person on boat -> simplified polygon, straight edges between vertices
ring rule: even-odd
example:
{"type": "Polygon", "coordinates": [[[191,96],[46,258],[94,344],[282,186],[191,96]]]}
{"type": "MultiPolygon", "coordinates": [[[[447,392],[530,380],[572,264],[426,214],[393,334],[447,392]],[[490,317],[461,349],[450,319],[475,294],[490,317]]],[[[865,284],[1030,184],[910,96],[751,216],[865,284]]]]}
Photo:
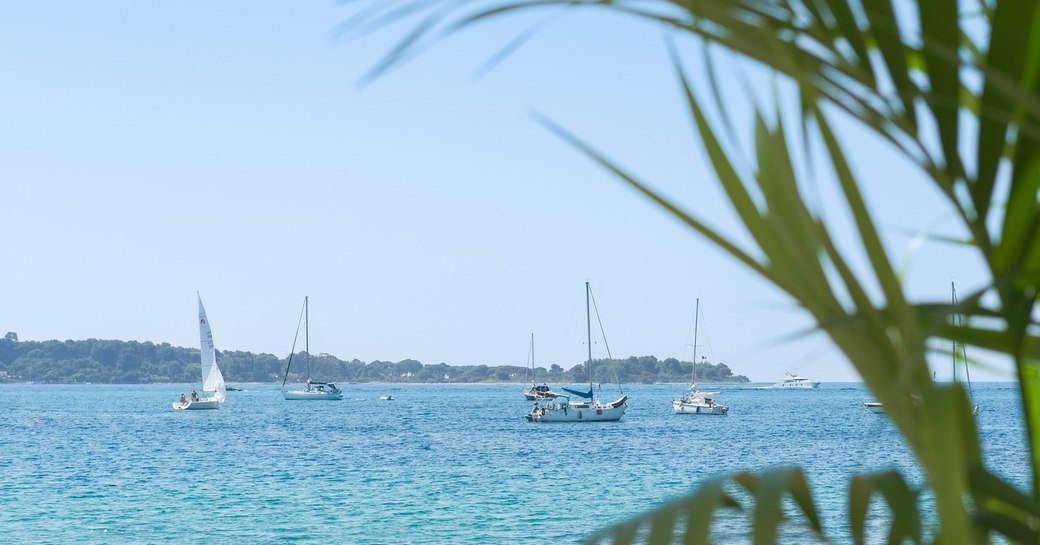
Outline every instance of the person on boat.
{"type": "Polygon", "coordinates": [[[181,393],[180,395],[180,399],[179,401],[182,405],[187,403],[187,400],[184,393],[181,393]]]}
{"type": "Polygon", "coordinates": [[[192,402],[193,401],[198,401],[199,399],[199,397],[196,391],[194,389],[191,395],[192,402]]]}

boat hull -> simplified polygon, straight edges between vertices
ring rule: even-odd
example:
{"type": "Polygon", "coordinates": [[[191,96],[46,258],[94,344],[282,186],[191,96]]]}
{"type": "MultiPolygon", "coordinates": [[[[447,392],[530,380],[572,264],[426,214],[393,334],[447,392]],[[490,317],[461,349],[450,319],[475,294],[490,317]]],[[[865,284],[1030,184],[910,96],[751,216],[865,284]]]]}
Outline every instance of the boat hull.
{"type": "Polygon", "coordinates": [[[172,405],[175,410],[211,410],[220,409],[223,399],[215,397],[208,397],[193,401],[191,400],[187,400],[183,403],[179,401],[173,402],[172,405]]]}
{"type": "Polygon", "coordinates": [[[528,421],[549,423],[556,422],[592,422],[619,421],[624,415],[627,408],[626,401],[628,396],[624,396],[613,402],[605,404],[596,402],[575,404],[563,403],[549,403],[543,406],[537,406],[526,417],[528,421]]]}
{"type": "Polygon", "coordinates": [[[282,393],[285,400],[342,400],[342,393],[317,392],[315,391],[286,391],[282,393]]]}
{"type": "Polygon", "coordinates": [[[787,372],[781,380],[775,383],[773,387],[779,389],[811,389],[818,388],[821,382],[787,372]]]}
{"type": "Polygon", "coordinates": [[[524,393],[525,399],[529,401],[544,400],[550,400],[559,397],[559,394],[552,391],[546,386],[534,386],[525,390],[524,393]]]}
{"type": "Polygon", "coordinates": [[[884,414],[884,408],[881,402],[865,402],[864,407],[869,411],[875,414],[884,414]]]}
{"type": "Polygon", "coordinates": [[[718,415],[728,415],[728,407],[723,405],[702,403],[698,403],[684,402],[680,400],[673,400],[673,409],[676,414],[718,415]]]}
{"type": "Polygon", "coordinates": [[[821,382],[817,381],[812,381],[810,382],[786,383],[776,383],[772,388],[779,389],[811,389],[818,388],[821,382]]]}

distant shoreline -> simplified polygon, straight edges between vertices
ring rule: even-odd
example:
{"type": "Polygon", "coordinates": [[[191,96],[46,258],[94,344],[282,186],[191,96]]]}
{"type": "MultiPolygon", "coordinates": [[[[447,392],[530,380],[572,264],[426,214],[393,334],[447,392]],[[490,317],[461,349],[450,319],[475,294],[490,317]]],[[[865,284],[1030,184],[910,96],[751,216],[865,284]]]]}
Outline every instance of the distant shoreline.
{"type": "MultiPolygon", "coordinates": [[[[116,384],[190,383],[199,377],[199,350],[162,343],[94,339],[80,340],[19,341],[16,333],[10,332],[0,340],[0,382],[28,382],[58,384],[116,384]]],[[[548,362],[538,367],[505,364],[451,365],[446,363],[426,364],[414,359],[405,359],[397,362],[376,360],[367,362],[355,358],[347,360],[325,353],[307,355],[301,351],[293,356],[307,359],[307,366],[294,367],[287,379],[291,382],[305,382],[308,376],[339,383],[516,383],[588,383],[588,366],[584,363],[565,368],[560,364],[548,362]]],[[[660,359],[652,355],[593,360],[593,381],[597,383],[683,383],[690,379],[693,363],[672,358],[660,359]]],[[[285,377],[288,360],[271,354],[224,350],[217,350],[217,363],[227,383],[248,382],[281,382],[285,377]]],[[[703,383],[750,384],[751,380],[734,372],[724,363],[697,362],[696,381],[703,383]]]]}
{"type": "MultiPolygon", "coordinates": [[[[145,382],[132,383],[128,382],[45,382],[21,380],[0,380],[0,386],[9,385],[71,385],[94,386],[134,386],[191,385],[193,381],[145,382]]],[[[515,382],[400,382],[375,381],[358,382],[339,382],[340,386],[361,385],[420,386],[465,386],[510,385],[523,386],[531,383],[515,382]]],[[[739,386],[743,388],[791,391],[810,391],[814,389],[806,388],[761,388],[775,383],[771,381],[754,381],[752,382],[699,382],[698,384],[706,386],[739,386]]],[[[280,387],[280,382],[258,382],[228,381],[234,387],[280,387]]],[[[655,382],[651,383],[622,383],[623,386],[668,386],[687,387],[690,382],[655,382]]],[[[982,380],[971,382],[975,385],[983,384],[990,385],[1014,385],[1018,382],[1011,380],[982,380]]],[[[864,385],[864,381],[821,381],[821,387],[837,385],[864,385]]],[[[555,382],[551,384],[568,385],[579,385],[588,383],[555,382]]]]}

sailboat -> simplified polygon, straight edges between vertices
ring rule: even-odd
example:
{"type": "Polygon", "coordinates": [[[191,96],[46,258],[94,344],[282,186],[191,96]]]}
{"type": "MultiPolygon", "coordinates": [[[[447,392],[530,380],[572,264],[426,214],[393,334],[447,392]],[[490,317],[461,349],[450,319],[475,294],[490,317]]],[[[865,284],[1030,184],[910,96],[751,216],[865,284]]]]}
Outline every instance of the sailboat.
{"type": "MultiPolygon", "coordinates": [[[[957,364],[959,359],[964,362],[966,383],[968,387],[969,404],[972,406],[972,414],[976,415],[980,406],[974,402],[967,357],[964,343],[958,343],[955,339],[952,342],[952,380],[957,382],[957,364]]],[[[865,402],[864,407],[869,411],[876,414],[884,414],[884,408],[882,403],[874,401],[875,402],[865,402]]],[[[956,292],[955,283],[951,281],[951,304],[955,311],[959,303],[956,292]]],[[[961,326],[963,317],[958,312],[952,312],[951,318],[955,327],[961,326]]],[[[933,380],[935,374],[933,371],[933,380]]]]}
{"type": "MultiPolygon", "coordinates": [[[[952,340],[952,380],[957,382],[957,367],[958,359],[963,361],[965,372],[965,378],[967,386],[967,391],[973,415],[977,414],[980,406],[974,400],[966,351],[964,343],[952,340]]],[[[955,311],[959,303],[954,282],[951,281],[951,303],[955,311]]],[[[959,327],[963,325],[963,317],[960,313],[954,312],[952,318],[954,327],[959,327]]]]}
{"type": "Polygon", "coordinates": [[[530,413],[525,416],[529,422],[595,422],[619,420],[625,415],[627,396],[623,395],[612,402],[604,403],[595,398],[593,386],[593,364],[591,346],[591,321],[590,304],[591,290],[588,282],[586,282],[586,303],[587,325],[589,390],[585,392],[566,388],[561,389],[584,400],[574,403],[570,403],[570,396],[560,395],[552,399],[544,399],[536,401],[530,413]]]}
{"type": "Polygon", "coordinates": [[[526,400],[553,399],[560,395],[553,391],[544,383],[540,385],[534,383],[534,353],[535,348],[534,341],[534,335],[532,332],[528,365],[528,372],[532,383],[524,389],[524,395],[526,400]]]}
{"type": "Polygon", "coordinates": [[[709,396],[716,392],[702,392],[697,389],[696,378],[696,361],[697,337],[699,321],[699,297],[696,302],[694,329],[693,355],[691,383],[689,392],[678,399],[672,401],[673,410],[677,414],[722,415],[728,414],[728,406],[718,404],[709,396]]]}
{"type": "Polygon", "coordinates": [[[211,328],[200,296],[198,296],[200,343],[202,381],[203,396],[198,396],[194,391],[191,397],[187,398],[182,394],[180,399],[172,404],[173,408],[177,410],[190,410],[219,409],[225,398],[225,385],[223,377],[216,362],[214,345],[211,328]],[[207,392],[212,394],[206,396],[207,392]]]}
{"type": "Polygon", "coordinates": [[[282,391],[284,399],[289,400],[343,400],[342,391],[331,382],[325,382],[315,381],[310,378],[309,327],[309,297],[305,296],[301,318],[304,322],[305,328],[305,355],[307,375],[307,381],[303,390],[286,390],[285,387],[292,362],[299,330],[299,322],[291,353],[288,359],[286,371],[283,378],[282,391]]]}

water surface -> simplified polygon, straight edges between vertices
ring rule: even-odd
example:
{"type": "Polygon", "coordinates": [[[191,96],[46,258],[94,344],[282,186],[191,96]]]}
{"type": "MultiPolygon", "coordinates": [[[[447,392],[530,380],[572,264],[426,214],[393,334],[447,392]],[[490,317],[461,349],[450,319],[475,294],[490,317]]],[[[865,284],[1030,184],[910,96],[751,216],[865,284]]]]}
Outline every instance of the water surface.
{"type": "MultiPolygon", "coordinates": [[[[889,421],[862,408],[870,396],[859,384],[825,384],[817,390],[781,391],[722,386],[718,400],[731,406],[728,417],[673,415],[669,399],[682,393],[685,385],[631,385],[628,415],[617,423],[533,424],[522,419],[529,408],[517,385],[345,385],[343,402],[285,401],[273,385],[246,385],[247,391],[228,393],[228,401],[220,411],[172,411],[170,404],[191,385],[0,385],[0,468],[6,488],[0,499],[0,541],[13,543],[112,544],[189,542],[205,535],[210,543],[511,544],[576,543],[594,531],[693,490],[700,481],[729,472],[792,465],[805,468],[829,534],[844,542],[847,478],[853,473],[898,467],[909,479],[921,479],[904,444],[889,421]]],[[[975,389],[985,452],[996,471],[1025,487],[1030,480],[1017,392],[1011,384],[983,384],[975,389]]],[[[746,525],[726,517],[717,525],[728,542],[740,542],[746,525]]]]}

